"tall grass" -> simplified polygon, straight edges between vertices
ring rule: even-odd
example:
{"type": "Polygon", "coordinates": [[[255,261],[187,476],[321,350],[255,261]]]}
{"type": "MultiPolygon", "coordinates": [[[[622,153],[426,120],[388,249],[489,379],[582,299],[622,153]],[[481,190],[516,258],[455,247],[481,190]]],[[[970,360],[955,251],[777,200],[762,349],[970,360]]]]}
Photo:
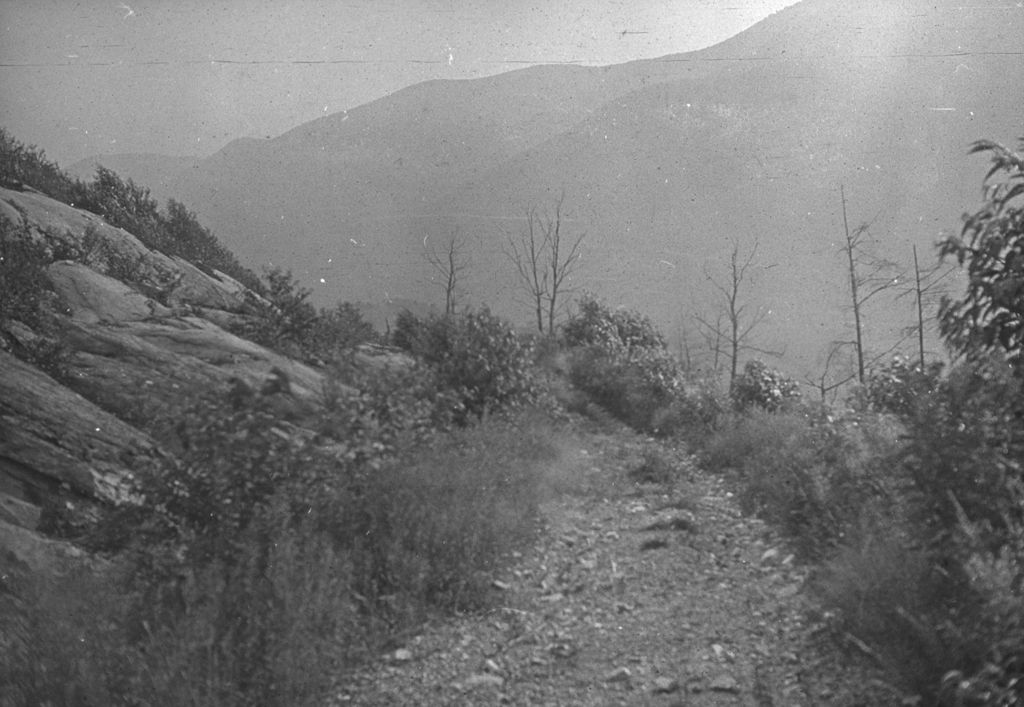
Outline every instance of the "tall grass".
{"type": "Polygon", "coordinates": [[[780,413],[755,408],[748,412],[725,419],[707,441],[703,453],[705,465],[711,470],[729,474],[737,481],[740,502],[745,511],[757,514],[780,527],[808,560],[828,556],[847,534],[857,527],[866,514],[885,514],[885,509],[896,500],[889,489],[890,459],[898,448],[896,430],[881,419],[856,418],[834,419],[807,408],[780,413]]]}
{"type": "Polygon", "coordinates": [[[1016,705],[1024,695],[1024,602],[1020,601],[1024,577],[1024,532],[1019,517],[1024,486],[1014,479],[1019,446],[1016,388],[1004,382],[966,386],[961,373],[908,403],[910,412],[899,417],[866,409],[835,417],[808,409],[773,412],[758,410],[723,418],[702,449],[706,467],[733,478],[744,510],[760,515],[784,531],[803,559],[815,563],[811,587],[841,644],[873,656],[892,682],[930,705],[1016,705]]]}
{"type": "Polygon", "coordinates": [[[4,658],[0,672],[0,704],[299,705],[320,704],[334,683],[367,657],[407,635],[430,613],[485,607],[492,598],[491,577],[512,550],[532,538],[546,468],[558,448],[549,423],[527,412],[513,417],[492,417],[473,427],[446,434],[380,466],[359,494],[337,493],[325,507],[339,518],[358,516],[364,518],[363,536],[341,535],[330,518],[312,516],[296,521],[293,498],[278,495],[259,505],[250,522],[219,545],[144,544],[124,551],[104,570],[86,567],[61,577],[9,582],[0,620],[4,658]]]}

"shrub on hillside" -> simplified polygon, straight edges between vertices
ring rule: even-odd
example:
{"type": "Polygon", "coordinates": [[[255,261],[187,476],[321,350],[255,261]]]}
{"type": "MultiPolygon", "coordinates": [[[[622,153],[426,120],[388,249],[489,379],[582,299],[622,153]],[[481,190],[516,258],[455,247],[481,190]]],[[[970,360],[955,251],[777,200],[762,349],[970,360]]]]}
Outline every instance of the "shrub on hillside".
{"type": "Polygon", "coordinates": [[[729,402],[722,390],[718,376],[697,372],[683,375],[682,387],[675,400],[665,414],[666,419],[662,422],[656,421],[658,428],[666,430],[666,433],[684,432],[691,443],[697,446],[702,445],[718,427],[720,422],[729,410],[729,402]]]}
{"type": "Polygon", "coordinates": [[[624,310],[613,310],[588,295],[580,302],[578,310],[564,325],[563,333],[566,344],[573,348],[570,357],[570,381],[607,411],[636,429],[648,432],[668,433],[675,430],[678,414],[671,411],[682,389],[680,372],[676,360],[665,348],[664,340],[649,319],[635,312],[624,310]]]}
{"type": "Polygon", "coordinates": [[[309,334],[310,348],[318,353],[320,358],[327,360],[338,354],[334,353],[353,349],[361,344],[377,342],[380,337],[371,324],[364,319],[363,315],[356,306],[348,302],[340,302],[331,308],[321,308],[309,334]]]}
{"type": "Polygon", "coordinates": [[[225,273],[253,291],[259,293],[263,291],[262,283],[254,272],[242,266],[233,253],[229,250],[205,227],[199,222],[197,216],[180,203],[170,198],[160,219],[163,234],[160,239],[170,253],[177,255],[191,262],[209,274],[216,270],[225,273]]]}
{"type": "Polygon", "coordinates": [[[335,363],[325,386],[325,409],[317,421],[317,431],[328,438],[344,440],[347,450],[345,459],[378,469],[385,458],[395,456],[411,445],[428,443],[435,434],[451,428],[456,421],[466,418],[460,393],[444,386],[433,369],[421,363],[382,369],[365,368],[350,362],[342,360],[335,363]]]}
{"type": "Polygon", "coordinates": [[[264,284],[262,290],[265,303],[261,307],[255,319],[239,329],[239,333],[260,344],[297,358],[304,358],[304,344],[313,329],[317,314],[316,307],[308,300],[313,291],[301,286],[290,271],[279,268],[269,268],[264,271],[264,284]]]}
{"type": "Polygon", "coordinates": [[[867,513],[884,513],[894,502],[886,480],[888,470],[887,459],[896,449],[895,433],[885,421],[860,418],[836,419],[802,410],[775,412],[755,408],[748,413],[731,418],[712,434],[704,450],[704,460],[709,470],[732,473],[737,480],[741,504],[747,512],[755,513],[781,527],[806,557],[817,558],[827,556],[850,531],[858,526],[867,513]]]}
{"type": "MultiPolygon", "coordinates": [[[[276,394],[211,394],[161,428],[163,447],[174,453],[153,470],[139,470],[134,496],[141,505],[128,507],[108,521],[106,550],[125,563],[126,576],[106,588],[114,611],[81,617],[82,630],[88,633],[93,619],[106,627],[86,652],[66,626],[51,626],[47,641],[63,684],[88,691],[88,699],[106,703],[285,705],[318,703],[340,673],[422,619],[428,609],[468,608],[485,603],[491,572],[514,547],[533,533],[542,471],[555,452],[548,422],[524,416],[491,419],[452,435],[431,433],[432,425],[446,423],[429,376],[414,368],[407,374],[348,371],[347,380],[362,383],[358,392],[338,383],[332,386],[327,412],[309,420],[318,430],[307,433],[276,417],[276,394]]],[[[47,698],[45,683],[28,642],[17,645],[16,677],[29,701],[47,698]]],[[[52,623],[62,588],[55,602],[27,599],[31,621],[52,623]]]]}
{"type": "Polygon", "coordinates": [[[1015,503],[1013,489],[1024,483],[1024,432],[1019,424],[1024,415],[1024,385],[1003,362],[993,362],[956,367],[935,391],[919,400],[907,422],[907,442],[902,460],[917,493],[918,517],[932,544],[943,545],[959,531],[961,515],[986,526],[985,535],[994,551],[1004,542],[1004,536],[1013,524],[1024,522],[1024,508],[1015,503]]]}
{"type": "Polygon", "coordinates": [[[533,355],[528,343],[522,340],[510,326],[485,308],[458,315],[435,316],[420,320],[407,311],[398,317],[392,341],[429,365],[435,371],[440,387],[459,392],[462,408],[470,415],[478,416],[489,410],[498,409],[531,399],[537,387],[532,370],[533,355]]]}
{"type": "Polygon", "coordinates": [[[57,298],[50,286],[45,270],[51,259],[44,246],[36,242],[25,224],[15,224],[0,214],[0,347],[56,378],[65,376],[68,352],[56,336],[54,313],[57,307],[57,298]],[[14,330],[15,322],[28,327],[29,332],[17,335],[14,330]]]}
{"type": "MultiPolygon", "coordinates": [[[[1018,524],[1008,530],[1006,543],[997,552],[973,542],[966,543],[968,552],[965,564],[969,584],[981,608],[978,623],[966,625],[971,629],[969,634],[981,647],[972,654],[973,661],[961,661],[958,669],[945,674],[942,685],[944,695],[952,704],[1012,706],[1024,703],[1024,595],[1021,590],[1024,579],[1024,525],[1018,524]],[[979,665],[971,670],[971,662],[979,665]]],[[[965,532],[969,539],[977,538],[979,528],[966,527],[965,532]]],[[[1024,504],[1024,492],[1018,487],[1015,492],[1017,504],[1024,504]]]]}
{"type": "Polygon", "coordinates": [[[760,360],[750,360],[745,366],[744,370],[734,381],[730,393],[735,407],[742,412],[756,407],[765,410],[772,411],[779,410],[785,405],[799,401],[801,397],[799,383],[781,372],[770,368],[760,360]]]}
{"type": "Polygon", "coordinates": [[[15,223],[0,213],[0,322],[17,320],[29,326],[37,325],[45,310],[43,303],[49,294],[45,272],[45,268],[49,261],[44,246],[34,241],[27,225],[15,223]]]}
{"type": "Polygon", "coordinates": [[[0,186],[19,189],[27,185],[51,197],[74,206],[84,192],[84,184],[69,177],[61,170],[58,164],[47,159],[44,151],[34,146],[26,145],[17,140],[0,126],[0,186]]]}
{"type": "Polygon", "coordinates": [[[965,635],[957,626],[979,618],[975,610],[966,615],[962,605],[963,591],[926,551],[915,547],[914,538],[885,522],[879,522],[848,538],[836,554],[827,561],[814,582],[813,590],[824,605],[836,636],[842,645],[868,648],[901,689],[909,693],[929,697],[927,704],[944,704],[934,699],[936,689],[952,666],[976,665],[975,656],[984,650],[984,640],[965,635]]]}
{"type": "Polygon", "coordinates": [[[253,272],[240,265],[234,255],[218,241],[214,235],[200,224],[193,213],[176,201],[169,200],[165,214],[160,212],[148,189],[122,178],[111,170],[100,167],[92,181],[85,182],[69,177],[37,147],[24,145],[0,127],[0,185],[19,188],[24,184],[71,206],[89,210],[103,217],[112,224],[123,228],[139,238],[147,247],[184,258],[207,270],[217,269],[259,292],[260,282],[253,272]]]}
{"type": "Polygon", "coordinates": [[[348,303],[340,303],[331,309],[318,309],[309,301],[312,291],[300,285],[291,272],[278,268],[270,268],[264,272],[265,282],[260,288],[265,302],[252,320],[237,329],[237,333],[268,347],[295,358],[331,363],[359,344],[376,340],[377,334],[356,308],[348,303]]]}
{"type": "Polygon", "coordinates": [[[562,334],[567,346],[572,347],[597,345],[621,347],[627,349],[665,349],[665,342],[661,334],[648,318],[634,311],[622,309],[613,310],[591,295],[584,295],[578,304],[578,311],[563,325],[562,334]]]}
{"type": "Polygon", "coordinates": [[[896,356],[888,364],[873,368],[869,373],[864,385],[857,393],[859,404],[881,412],[887,412],[902,416],[911,414],[917,401],[937,388],[942,374],[943,366],[942,362],[934,362],[924,368],[904,356],[896,356]]]}

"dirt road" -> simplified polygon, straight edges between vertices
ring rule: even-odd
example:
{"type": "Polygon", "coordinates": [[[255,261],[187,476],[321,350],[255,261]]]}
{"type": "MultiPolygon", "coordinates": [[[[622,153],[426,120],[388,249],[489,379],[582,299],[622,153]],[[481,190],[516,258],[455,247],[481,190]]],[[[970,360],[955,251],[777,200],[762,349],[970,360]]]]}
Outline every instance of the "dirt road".
{"type": "Polygon", "coordinates": [[[780,706],[900,704],[900,696],[879,680],[879,673],[861,655],[841,653],[827,637],[827,628],[817,619],[805,586],[808,570],[798,565],[780,540],[760,521],[742,515],[723,480],[701,471],[683,451],[668,450],[621,430],[583,432],[567,446],[549,475],[554,493],[542,509],[545,526],[534,548],[515,558],[511,567],[494,578],[495,607],[487,612],[440,620],[362,671],[339,692],[336,704],[381,705],[721,705],[780,706]],[[657,479],[668,468],[670,479],[657,479]]]}

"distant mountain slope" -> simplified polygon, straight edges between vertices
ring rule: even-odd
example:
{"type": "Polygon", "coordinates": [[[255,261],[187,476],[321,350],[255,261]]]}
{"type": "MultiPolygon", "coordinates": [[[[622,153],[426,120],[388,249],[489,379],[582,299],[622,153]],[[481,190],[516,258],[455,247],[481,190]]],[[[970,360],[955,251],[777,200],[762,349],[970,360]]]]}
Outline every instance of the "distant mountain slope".
{"type": "MultiPolygon", "coordinates": [[[[326,300],[438,299],[421,254],[424,236],[440,237],[456,228],[472,236],[473,265],[467,287],[472,298],[525,321],[501,247],[506,234],[517,231],[529,206],[548,207],[563,192],[570,227],[588,232],[584,259],[575,284],[649,313],[670,331],[682,316],[709,308],[705,271],[720,273],[733,239],[761,248],[752,297],[772,311],[766,344],[800,354],[794,366],[806,366],[826,342],[844,334],[843,273],[834,246],[842,234],[838,186],[845,183],[851,223],[870,221],[883,253],[907,261],[911,242],[928,246],[977,201],[983,162],[964,156],[974,139],[1013,140],[1024,132],[1019,100],[1024,94],[1024,10],[1001,2],[977,2],[966,8],[953,2],[803,0],[720,45],[697,52],[603,68],[547,66],[477,80],[428,82],[349,111],[307,123],[271,141],[238,141],[181,174],[173,188],[232,249],[249,262],[275,262],[292,268],[326,300]]],[[[903,321],[903,314],[886,305],[870,335],[877,344],[903,321]]]]}

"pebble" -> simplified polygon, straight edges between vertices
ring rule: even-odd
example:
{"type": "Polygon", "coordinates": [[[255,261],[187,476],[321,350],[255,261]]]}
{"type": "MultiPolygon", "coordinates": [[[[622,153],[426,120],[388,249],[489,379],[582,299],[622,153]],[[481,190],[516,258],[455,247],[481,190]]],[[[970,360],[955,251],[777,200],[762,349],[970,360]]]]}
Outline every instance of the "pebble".
{"type": "Polygon", "coordinates": [[[630,670],[625,667],[620,667],[611,671],[604,676],[604,682],[628,682],[632,675],[630,670]]]}
{"type": "Polygon", "coordinates": [[[726,673],[718,676],[711,681],[708,688],[713,691],[722,692],[736,693],[740,692],[740,687],[738,681],[731,675],[726,673]]]}
{"type": "Polygon", "coordinates": [[[663,677],[659,677],[654,680],[653,687],[653,693],[670,694],[677,691],[680,686],[679,681],[673,678],[663,677]]]}
{"type": "Polygon", "coordinates": [[[496,675],[482,674],[476,674],[465,680],[463,684],[466,688],[471,688],[484,686],[498,688],[502,687],[506,681],[501,677],[496,675]]]}
{"type": "Polygon", "coordinates": [[[411,660],[413,656],[411,652],[407,649],[401,648],[403,649],[397,649],[393,654],[393,660],[397,662],[407,662],[411,660]]]}

